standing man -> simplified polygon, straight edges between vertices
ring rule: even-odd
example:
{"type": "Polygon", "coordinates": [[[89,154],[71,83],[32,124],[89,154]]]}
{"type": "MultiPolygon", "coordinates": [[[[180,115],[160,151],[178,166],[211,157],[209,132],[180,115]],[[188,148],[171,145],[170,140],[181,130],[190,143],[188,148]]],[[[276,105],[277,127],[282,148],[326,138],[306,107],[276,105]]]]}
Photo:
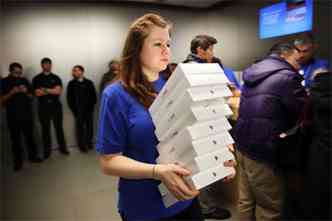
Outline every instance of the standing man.
{"type": "Polygon", "coordinates": [[[188,63],[192,62],[199,63],[218,63],[223,70],[228,80],[229,80],[231,89],[237,90],[236,91],[236,93],[240,94],[240,84],[235,75],[232,69],[229,68],[222,64],[221,60],[218,58],[214,56],[214,45],[218,43],[218,42],[214,37],[207,35],[197,35],[191,42],[191,49],[190,47],[191,52],[187,57],[184,63],[188,63]]]}
{"type": "MultiPolygon", "coordinates": [[[[190,47],[191,53],[187,57],[184,63],[218,63],[224,70],[224,66],[220,63],[222,62],[214,56],[214,45],[218,42],[214,37],[207,35],[197,35],[191,42],[191,49],[190,47]]],[[[222,183],[218,182],[202,190],[200,196],[199,194],[199,198],[201,205],[203,214],[205,219],[226,219],[230,217],[231,213],[226,209],[219,207],[215,201],[214,194],[214,190],[218,188],[222,183]]],[[[234,85],[239,85],[233,72],[229,72],[229,74],[225,74],[233,86],[234,85]],[[237,81],[234,83],[233,81],[237,81]]]]}
{"type": "Polygon", "coordinates": [[[300,74],[302,74],[304,78],[304,87],[309,88],[313,82],[314,77],[319,73],[328,72],[329,70],[329,64],[327,60],[315,57],[315,53],[318,49],[318,45],[314,42],[314,39],[312,33],[307,33],[300,35],[294,42],[294,44],[297,49],[300,53],[299,63],[301,64],[300,74]]]}
{"type": "Polygon", "coordinates": [[[31,85],[27,79],[23,75],[23,68],[21,64],[17,63],[12,63],[9,67],[10,74],[5,78],[1,80],[1,104],[6,107],[7,115],[7,121],[11,139],[12,145],[12,149],[14,164],[14,170],[17,171],[22,169],[23,165],[23,154],[22,141],[21,137],[24,136],[28,153],[28,157],[30,162],[39,162],[43,161],[37,156],[37,147],[33,135],[33,128],[32,105],[32,90],[31,85]]]}
{"type": "Polygon", "coordinates": [[[120,70],[120,62],[117,60],[114,59],[110,61],[109,66],[109,71],[104,74],[103,75],[100,84],[100,95],[101,95],[105,87],[111,83],[116,79],[118,78],[120,70]]]}
{"type": "Polygon", "coordinates": [[[53,121],[60,152],[65,155],[69,155],[69,152],[67,148],[64,134],[63,125],[63,114],[62,105],[60,101],[60,97],[62,92],[62,81],[56,74],[52,73],[52,62],[50,58],[42,58],[41,63],[42,72],[33,78],[33,86],[35,94],[38,98],[38,112],[41,125],[42,129],[42,134],[44,149],[44,155],[45,159],[49,158],[51,154],[51,121],[53,121]]]}
{"type": "Polygon", "coordinates": [[[76,130],[77,142],[79,147],[82,152],[86,152],[90,149],[93,149],[93,117],[94,109],[96,102],[97,98],[96,91],[94,84],[92,81],[84,77],[84,67],[80,65],[75,65],[72,70],[72,75],[74,79],[69,82],[67,89],[67,101],[70,108],[75,118],[76,130]]]}
{"type": "Polygon", "coordinates": [[[244,221],[251,220],[264,221],[281,220],[282,210],[284,203],[284,178],[275,169],[279,167],[279,157],[278,152],[283,149],[291,148],[293,147],[280,146],[280,134],[294,127],[300,116],[306,100],[306,93],[304,88],[301,84],[303,78],[298,72],[300,67],[298,63],[299,54],[295,47],[291,44],[284,43],[273,46],[269,56],[253,64],[243,72],[243,76],[244,84],[242,88],[239,116],[236,128],[237,159],[239,164],[239,200],[238,205],[239,219],[244,221]]]}

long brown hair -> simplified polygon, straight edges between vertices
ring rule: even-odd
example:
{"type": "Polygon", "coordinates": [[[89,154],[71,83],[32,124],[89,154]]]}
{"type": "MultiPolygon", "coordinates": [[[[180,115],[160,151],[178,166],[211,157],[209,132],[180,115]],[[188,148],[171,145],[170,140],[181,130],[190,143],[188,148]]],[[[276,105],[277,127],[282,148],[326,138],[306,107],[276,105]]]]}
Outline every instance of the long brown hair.
{"type": "Polygon", "coordinates": [[[131,24],[125,43],[122,53],[121,64],[120,80],[123,85],[130,94],[137,98],[139,102],[148,108],[152,104],[154,100],[157,95],[152,83],[148,81],[147,77],[142,73],[142,67],[140,59],[140,53],[141,53],[144,41],[148,36],[152,27],[155,26],[163,28],[168,28],[170,33],[171,26],[169,22],[159,15],[155,14],[145,14],[145,15],[137,19],[131,24]]]}

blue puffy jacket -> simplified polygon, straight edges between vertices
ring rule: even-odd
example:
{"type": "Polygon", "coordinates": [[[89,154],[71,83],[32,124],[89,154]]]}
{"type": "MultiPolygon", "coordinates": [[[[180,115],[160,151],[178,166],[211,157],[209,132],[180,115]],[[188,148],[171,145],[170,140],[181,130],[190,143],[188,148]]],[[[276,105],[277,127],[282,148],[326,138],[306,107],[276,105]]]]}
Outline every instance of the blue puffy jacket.
{"type": "Polygon", "coordinates": [[[244,85],[242,87],[241,99],[239,111],[239,118],[236,127],[236,141],[238,150],[250,158],[254,160],[260,161],[274,167],[276,162],[276,145],[279,134],[286,131],[295,125],[300,115],[307,96],[304,88],[301,84],[303,77],[287,62],[276,55],[272,55],[252,65],[243,72],[244,85]]]}

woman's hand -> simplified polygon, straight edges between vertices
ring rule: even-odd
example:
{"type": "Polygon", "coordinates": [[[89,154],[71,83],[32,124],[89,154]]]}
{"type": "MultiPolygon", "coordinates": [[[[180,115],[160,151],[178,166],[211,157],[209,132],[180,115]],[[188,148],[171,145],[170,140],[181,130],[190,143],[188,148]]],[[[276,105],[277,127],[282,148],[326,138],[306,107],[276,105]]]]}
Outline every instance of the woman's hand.
{"type": "Polygon", "coordinates": [[[233,144],[228,144],[227,147],[230,152],[235,153],[235,149],[233,144]]]}
{"type": "MultiPolygon", "coordinates": [[[[236,174],[236,170],[235,168],[237,164],[236,160],[234,158],[233,160],[225,161],[224,164],[225,167],[232,167],[232,171],[231,175],[228,176],[223,179],[224,182],[227,182],[235,178],[236,174]]],[[[233,148],[233,152],[234,154],[234,150],[233,148]]],[[[230,148],[229,146],[228,148],[230,148]]]]}
{"type": "Polygon", "coordinates": [[[154,172],[155,178],[161,180],[165,185],[170,192],[179,200],[188,200],[196,197],[199,193],[199,191],[194,188],[195,187],[189,185],[184,179],[184,177],[191,175],[190,171],[179,166],[174,164],[157,164],[156,166],[155,164],[154,172]]]}
{"type": "MultiPolygon", "coordinates": [[[[223,182],[227,182],[235,178],[236,174],[236,170],[235,168],[237,164],[236,160],[235,159],[233,160],[225,161],[224,164],[225,167],[232,167],[232,174],[228,176],[223,179],[223,182]]],[[[228,144],[230,145],[227,145],[228,150],[234,154],[235,153],[235,149],[233,144],[228,144]]]]}

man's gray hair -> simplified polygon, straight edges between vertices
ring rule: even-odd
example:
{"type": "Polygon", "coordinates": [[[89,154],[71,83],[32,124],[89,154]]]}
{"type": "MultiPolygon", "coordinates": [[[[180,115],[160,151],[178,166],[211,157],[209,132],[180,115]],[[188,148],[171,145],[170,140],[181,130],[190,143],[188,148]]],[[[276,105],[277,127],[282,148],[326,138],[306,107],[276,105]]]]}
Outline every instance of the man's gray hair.
{"type": "Polygon", "coordinates": [[[295,39],[293,43],[294,43],[295,46],[307,44],[314,44],[314,38],[312,33],[310,32],[306,32],[308,33],[304,33],[300,35],[295,39]]]}
{"type": "Polygon", "coordinates": [[[270,48],[269,54],[276,54],[280,56],[282,54],[292,52],[293,50],[297,50],[295,46],[293,44],[287,43],[278,43],[274,45],[270,48]]]}

